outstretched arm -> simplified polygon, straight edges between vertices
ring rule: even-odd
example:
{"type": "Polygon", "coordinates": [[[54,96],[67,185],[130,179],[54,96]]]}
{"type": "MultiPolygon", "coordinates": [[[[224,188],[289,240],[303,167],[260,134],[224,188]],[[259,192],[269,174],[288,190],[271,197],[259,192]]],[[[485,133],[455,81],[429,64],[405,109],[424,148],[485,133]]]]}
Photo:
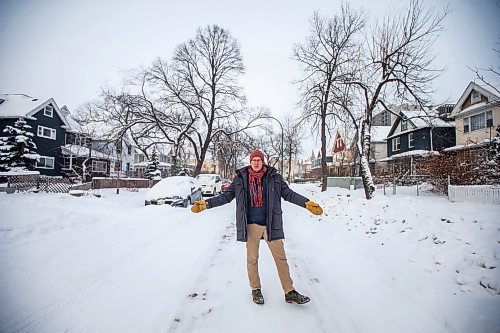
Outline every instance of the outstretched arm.
{"type": "Polygon", "coordinates": [[[237,184],[240,184],[241,180],[237,177],[235,177],[232,182],[231,184],[225,192],[223,192],[219,195],[211,198],[207,200],[208,207],[206,208],[212,208],[220,206],[228,203],[232,201],[235,197],[235,191],[237,184]]]}

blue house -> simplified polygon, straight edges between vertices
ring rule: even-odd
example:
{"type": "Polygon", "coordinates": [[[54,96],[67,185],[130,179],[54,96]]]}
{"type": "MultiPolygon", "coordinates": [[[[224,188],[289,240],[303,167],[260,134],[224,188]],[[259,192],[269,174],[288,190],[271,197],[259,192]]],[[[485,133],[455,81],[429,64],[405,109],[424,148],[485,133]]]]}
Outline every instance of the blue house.
{"type": "Polygon", "coordinates": [[[61,146],[64,145],[67,131],[70,127],[66,119],[53,98],[45,100],[41,100],[22,94],[0,94],[0,136],[5,136],[3,130],[9,125],[13,126],[17,119],[22,118],[26,120],[34,135],[33,140],[37,147],[37,153],[42,157],[37,161],[35,170],[40,172],[41,175],[57,176],[61,176],[61,168],[64,162],[61,152],[61,146]]]}
{"type": "Polygon", "coordinates": [[[438,113],[427,111],[401,108],[393,118],[392,126],[387,137],[387,157],[382,161],[387,161],[391,165],[392,171],[396,174],[402,174],[415,175],[414,160],[433,154],[437,154],[441,150],[455,145],[455,127],[454,122],[445,120],[438,117],[438,113]]]}

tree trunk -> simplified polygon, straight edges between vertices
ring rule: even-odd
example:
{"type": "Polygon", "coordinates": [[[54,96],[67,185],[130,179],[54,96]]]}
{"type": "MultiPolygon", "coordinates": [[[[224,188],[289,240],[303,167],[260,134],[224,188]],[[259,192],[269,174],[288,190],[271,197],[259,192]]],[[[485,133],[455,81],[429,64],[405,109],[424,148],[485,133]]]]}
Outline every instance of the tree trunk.
{"type": "Polygon", "coordinates": [[[375,188],[373,180],[369,166],[370,138],[371,140],[370,131],[370,124],[369,120],[364,120],[362,124],[360,139],[361,141],[359,145],[361,149],[359,149],[361,152],[360,156],[361,158],[361,175],[365,192],[366,199],[371,199],[374,195],[375,188]]]}
{"type": "MultiPolygon", "coordinates": [[[[321,161],[322,179],[322,183],[321,192],[326,191],[327,187],[327,182],[328,172],[326,160],[326,115],[321,117],[321,161]]],[[[324,110],[322,110],[322,114],[326,114],[326,104],[322,104],[324,105],[324,110]]]]}

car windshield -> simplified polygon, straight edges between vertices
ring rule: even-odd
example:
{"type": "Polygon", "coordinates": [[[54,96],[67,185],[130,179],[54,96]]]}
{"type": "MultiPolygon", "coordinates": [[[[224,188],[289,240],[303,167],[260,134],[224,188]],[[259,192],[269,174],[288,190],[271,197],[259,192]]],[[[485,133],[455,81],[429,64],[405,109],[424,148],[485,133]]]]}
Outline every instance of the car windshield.
{"type": "Polygon", "coordinates": [[[200,175],[196,178],[200,181],[203,182],[210,182],[214,181],[215,177],[216,176],[210,175],[200,175]]]}

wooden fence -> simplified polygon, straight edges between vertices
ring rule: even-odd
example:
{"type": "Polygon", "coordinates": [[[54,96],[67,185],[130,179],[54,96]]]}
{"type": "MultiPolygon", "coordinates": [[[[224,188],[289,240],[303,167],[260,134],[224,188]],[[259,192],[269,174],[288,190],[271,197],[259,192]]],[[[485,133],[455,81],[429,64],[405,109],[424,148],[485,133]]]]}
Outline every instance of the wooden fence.
{"type": "Polygon", "coordinates": [[[92,189],[119,188],[136,189],[141,188],[150,188],[160,180],[151,180],[140,178],[114,178],[94,177],[92,180],[92,189]]]}
{"type": "Polygon", "coordinates": [[[477,202],[493,204],[500,204],[500,186],[488,185],[457,186],[449,185],[448,188],[448,197],[450,201],[455,202],[477,202]]]}

